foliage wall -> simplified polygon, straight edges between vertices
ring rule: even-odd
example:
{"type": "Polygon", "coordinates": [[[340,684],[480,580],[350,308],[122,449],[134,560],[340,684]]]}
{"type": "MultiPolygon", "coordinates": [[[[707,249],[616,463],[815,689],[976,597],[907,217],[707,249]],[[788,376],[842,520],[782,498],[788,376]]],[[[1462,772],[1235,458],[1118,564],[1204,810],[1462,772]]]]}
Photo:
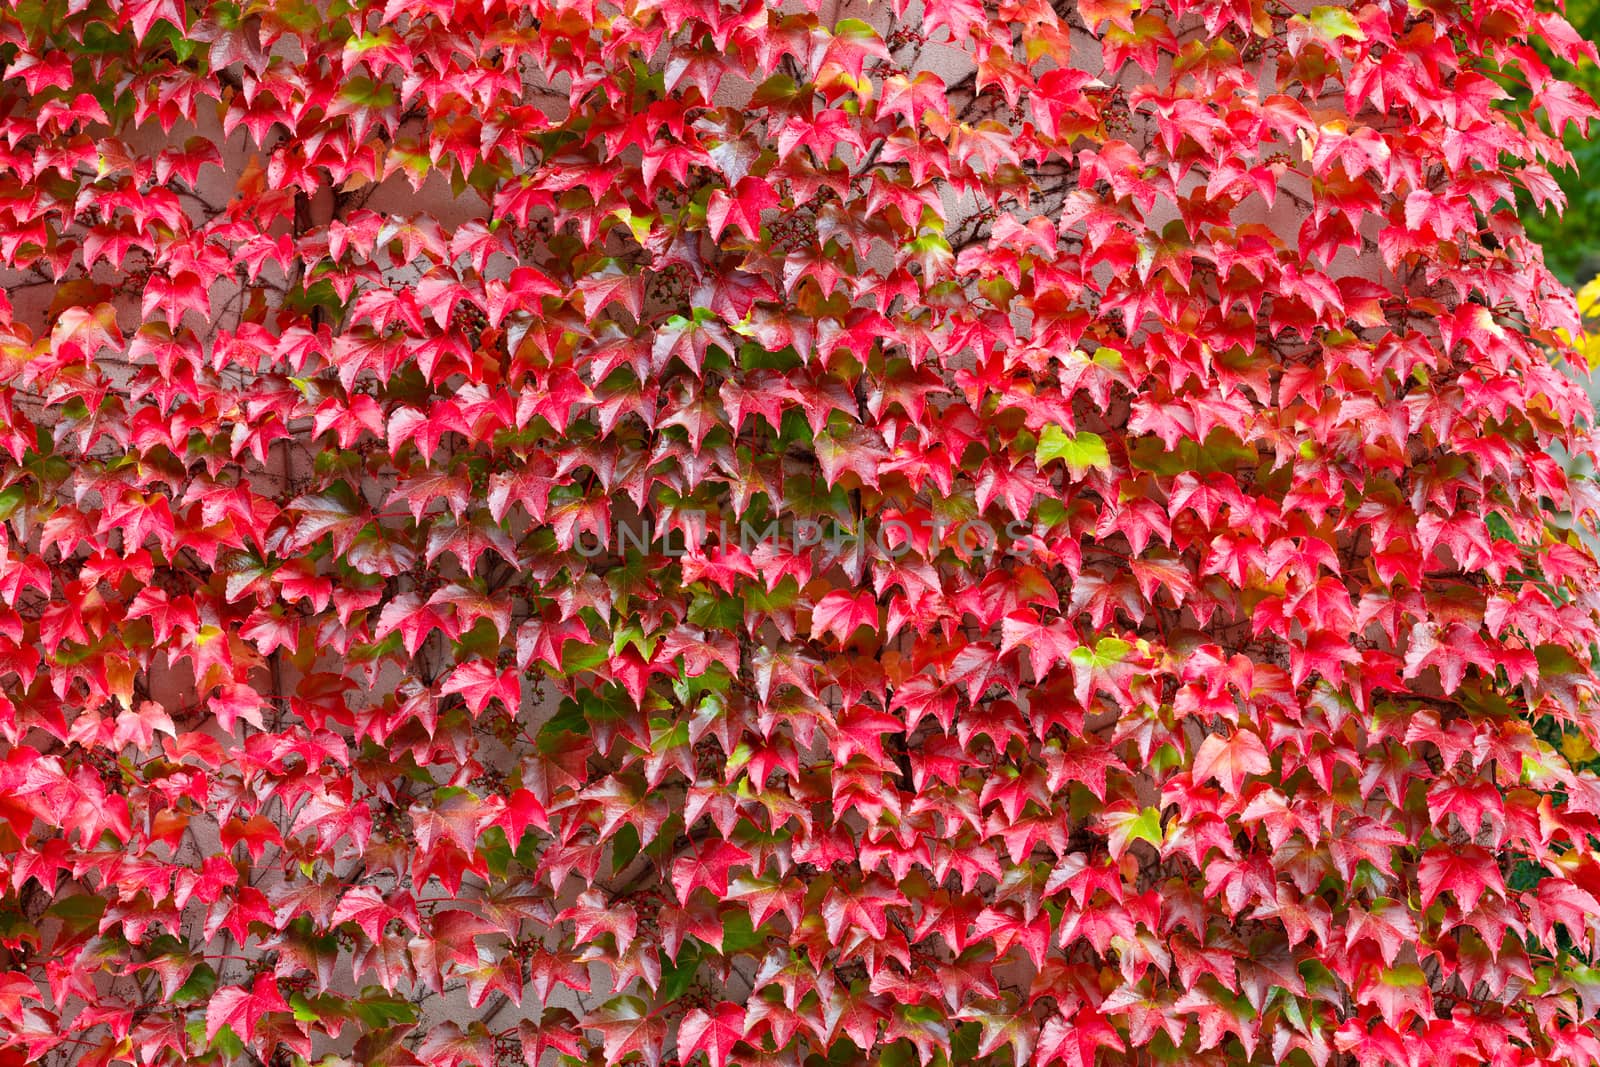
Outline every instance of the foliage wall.
{"type": "Polygon", "coordinates": [[[1522,228],[1516,205],[1559,206],[1556,178],[1593,105],[1545,65],[1594,57],[1558,12],[1523,0],[1284,6],[1272,0],[935,0],[868,5],[664,0],[4,0],[0,6],[0,1064],[892,1064],[1582,1064],[1600,1061],[1600,786],[1594,666],[1600,601],[1589,401],[1574,380],[1577,305],[1522,228]]]}

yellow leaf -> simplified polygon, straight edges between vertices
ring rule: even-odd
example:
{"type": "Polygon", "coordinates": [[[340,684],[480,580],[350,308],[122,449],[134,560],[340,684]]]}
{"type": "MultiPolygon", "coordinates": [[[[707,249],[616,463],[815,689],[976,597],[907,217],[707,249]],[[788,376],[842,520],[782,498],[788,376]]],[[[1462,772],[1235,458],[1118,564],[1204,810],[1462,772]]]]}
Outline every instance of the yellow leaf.
{"type": "Polygon", "coordinates": [[[1583,735],[1576,733],[1566,735],[1562,738],[1561,747],[1562,754],[1567,758],[1569,763],[1575,765],[1587,763],[1597,757],[1594,749],[1583,735]]]}
{"type": "Polygon", "coordinates": [[[1590,317],[1600,303],[1600,276],[1596,276],[1579,289],[1576,295],[1578,306],[1585,318],[1590,317]]]}

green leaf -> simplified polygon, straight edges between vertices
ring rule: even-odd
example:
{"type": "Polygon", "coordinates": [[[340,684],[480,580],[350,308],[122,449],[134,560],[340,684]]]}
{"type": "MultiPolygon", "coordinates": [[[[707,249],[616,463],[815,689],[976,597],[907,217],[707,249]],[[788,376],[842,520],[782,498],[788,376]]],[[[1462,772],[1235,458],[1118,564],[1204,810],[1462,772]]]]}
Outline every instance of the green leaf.
{"type": "Polygon", "coordinates": [[[1142,808],[1136,819],[1127,824],[1127,841],[1142,840],[1154,845],[1160,845],[1163,836],[1159,810],[1153,807],[1142,808]]]}
{"type": "Polygon", "coordinates": [[[702,952],[698,941],[688,937],[681,946],[676,961],[663,959],[662,977],[658,991],[658,1000],[664,1004],[673,1002],[685,995],[692,986],[702,960],[702,952]]]}
{"type": "Polygon", "coordinates": [[[505,831],[500,826],[491,826],[482,833],[479,849],[492,874],[499,878],[504,878],[508,871],[513,857],[513,851],[505,831]]]}
{"type": "Polygon", "coordinates": [[[417,1007],[404,998],[383,991],[381,987],[369,986],[364,989],[361,998],[351,1000],[346,1004],[351,1017],[369,1027],[376,1028],[417,1022],[418,1018],[417,1007]]]}
{"type": "Polygon", "coordinates": [[[641,844],[637,828],[632,823],[623,823],[612,836],[612,868],[614,873],[623,870],[638,854],[641,844]]]}
{"type": "MultiPolygon", "coordinates": [[[[209,1050],[221,1053],[225,1060],[232,1061],[242,1056],[244,1051],[244,1045],[230,1025],[223,1025],[217,1031],[209,1046],[209,1050]]],[[[195,1023],[191,1023],[188,1029],[197,1047],[206,1048],[205,1037],[205,1022],[201,1020],[195,1023]]]]}
{"type": "Polygon", "coordinates": [[[859,42],[876,41],[881,39],[876,29],[870,24],[862,20],[854,18],[846,18],[839,21],[832,30],[835,37],[850,39],[859,42]]]}
{"type": "Polygon", "coordinates": [[[190,974],[182,986],[177,989],[173,997],[174,1003],[182,1004],[209,1000],[218,985],[218,976],[209,963],[201,962],[190,974]]]}
{"type": "Polygon", "coordinates": [[[1309,21],[1322,37],[1331,41],[1343,37],[1347,37],[1357,41],[1365,40],[1366,36],[1357,23],[1352,13],[1346,8],[1331,6],[1313,7],[1309,15],[1309,21]]]}
{"type": "Polygon", "coordinates": [[[778,73],[768,78],[757,88],[748,106],[752,108],[763,108],[790,102],[799,94],[800,88],[793,78],[786,74],[778,73]]]}
{"type": "Polygon", "coordinates": [[[341,99],[362,108],[380,109],[396,104],[397,94],[395,87],[385,82],[376,82],[370,78],[362,76],[346,77],[340,85],[339,94],[341,99]]]}
{"type": "Polygon", "coordinates": [[[570,678],[584,671],[593,670],[608,662],[610,657],[607,648],[602,645],[584,645],[574,641],[565,644],[561,653],[562,665],[562,675],[570,678]]]}
{"type": "Polygon", "coordinates": [[[722,953],[724,957],[730,957],[739,952],[748,951],[758,948],[765,943],[765,935],[759,933],[753,928],[748,911],[737,911],[724,915],[722,953]]]}
{"type": "Polygon", "coordinates": [[[1070,654],[1070,661],[1076,666],[1086,669],[1105,669],[1120,663],[1125,660],[1132,647],[1130,643],[1118,638],[1107,637],[1099,639],[1092,650],[1085,645],[1074,648],[1070,654]]]}
{"type": "Polygon", "coordinates": [[[742,625],[745,610],[744,601],[741,597],[708,592],[696,594],[689,607],[685,620],[691,625],[709,630],[735,631],[742,625]]]}
{"type": "Polygon", "coordinates": [[[298,1022],[315,1023],[329,1018],[340,1019],[348,1017],[344,1000],[329,994],[317,994],[309,996],[296,990],[287,999],[293,1014],[293,1018],[298,1022]]]}
{"type": "Polygon", "coordinates": [[[25,491],[22,485],[13,485],[0,492],[0,521],[4,521],[12,516],[25,499],[25,491]]]}
{"type": "Polygon", "coordinates": [[[1059,426],[1047,425],[1040,437],[1036,452],[1036,462],[1041,469],[1048,463],[1058,459],[1064,462],[1074,478],[1083,478],[1090,469],[1110,470],[1111,465],[1108,450],[1104,440],[1098,434],[1087,432],[1069,435],[1059,426]]]}
{"type": "Polygon", "coordinates": [[[589,733],[589,727],[583,707],[576,701],[568,699],[561,702],[556,713],[539,727],[539,738],[543,740],[567,733],[584,734],[589,733]]]}
{"type": "Polygon", "coordinates": [[[60,919],[69,930],[80,931],[92,926],[97,926],[107,904],[104,898],[83,894],[56,899],[44,913],[48,916],[60,919]]]}
{"type": "Polygon", "coordinates": [[[1379,978],[1385,985],[1402,988],[1423,986],[1427,984],[1426,974],[1416,965],[1403,965],[1386,969],[1379,978]]]}

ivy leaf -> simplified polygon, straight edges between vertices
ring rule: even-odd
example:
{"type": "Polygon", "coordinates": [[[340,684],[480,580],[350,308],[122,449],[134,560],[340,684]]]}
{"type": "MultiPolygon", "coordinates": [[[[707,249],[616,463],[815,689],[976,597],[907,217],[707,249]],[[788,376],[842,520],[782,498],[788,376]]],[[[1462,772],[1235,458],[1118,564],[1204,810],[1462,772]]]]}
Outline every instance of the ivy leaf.
{"type": "Polygon", "coordinates": [[[257,976],[249,989],[233,986],[220,989],[214,994],[206,1012],[205,1039],[208,1044],[216,1040],[218,1032],[227,1027],[243,1041],[249,1043],[255,1039],[257,1028],[263,1017],[273,1013],[290,1011],[289,1005],[282,997],[276,980],[269,975],[262,974],[257,976]]]}
{"type": "Polygon", "coordinates": [[[1251,731],[1240,730],[1227,737],[1217,734],[1207,736],[1194,756],[1193,775],[1197,782],[1214,777],[1228,795],[1240,795],[1244,779],[1249,776],[1266,774],[1271,771],[1271,760],[1260,737],[1251,731]]]}
{"type": "Polygon", "coordinates": [[[440,696],[459,694],[463,696],[469,709],[475,718],[482,715],[491,700],[499,700],[508,713],[515,715],[521,705],[521,684],[519,672],[511,669],[496,673],[492,665],[480,660],[474,660],[457,666],[440,687],[440,696]]]}
{"type": "Polygon", "coordinates": [[[1469,845],[1449,848],[1437,847],[1428,851],[1418,863],[1418,875],[1422,908],[1427,909],[1442,892],[1450,892],[1465,913],[1475,908],[1485,891],[1492,890],[1503,898],[1507,891],[1502,875],[1492,858],[1481,847],[1469,845]]]}
{"type": "Polygon", "coordinates": [[[834,591],[823,597],[812,610],[812,633],[814,637],[832,634],[840,644],[846,644],[858,629],[864,628],[877,632],[879,625],[879,607],[876,597],[869,592],[853,594],[842,591],[834,591]]]}
{"type": "Polygon", "coordinates": [[[713,190],[707,208],[707,219],[713,239],[719,239],[730,225],[751,240],[759,239],[761,232],[761,212],[778,206],[779,200],[769,184],[763,179],[748,176],[741,179],[731,193],[720,190],[713,190]]]}
{"type": "Polygon", "coordinates": [[[1108,450],[1103,438],[1097,434],[1085,432],[1070,435],[1056,425],[1045,426],[1036,450],[1036,461],[1041,469],[1054,460],[1063,461],[1074,479],[1082,479],[1091,470],[1110,470],[1110,462],[1108,450]]]}
{"type": "Polygon", "coordinates": [[[1159,810],[1149,807],[1138,810],[1126,808],[1108,810],[1102,817],[1107,829],[1107,844],[1114,859],[1120,859],[1134,841],[1143,841],[1157,847],[1161,845],[1164,834],[1159,810]]]}
{"type": "Polygon", "coordinates": [[[687,1063],[696,1053],[704,1052],[710,1067],[726,1067],[735,1048],[745,1035],[746,1011],[742,1006],[723,1000],[709,1012],[700,1008],[691,1009],[680,1022],[677,1037],[679,1061],[687,1063]]]}
{"type": "Polygon", "coordinates": [[[1366,35],[1348,9],[1330,6],[1317,6],[1312,8],[1307,18],[1320,35],[1329,40],[1348,38],[1358,41],[1366,41],[1366,35]]]}
{"type": "Polygon", "coordinates": [[[725,898],[729,890],[729,876],[732,868],[750,863],[751,857],[749,852],[725,840],[714,839],[690,854],[679,858],[673,863],[671,881],[681,903],[686,903],[697,888],[705,887],[718,899],[725,898]]]}
{"type": "Polygon", "coordinates": [[[612,999],[582,1019],[583,1028],[598,1031],[602,1036],[604,1054],[609,1062],[618,1062],[630,1054],[637,1053],[652,1067],[659,1065],[661,1058],[661,1046],[665,1036],[665,1022],[650,1012],[645,1002],[637,997],[621,996],[612,999]]]}

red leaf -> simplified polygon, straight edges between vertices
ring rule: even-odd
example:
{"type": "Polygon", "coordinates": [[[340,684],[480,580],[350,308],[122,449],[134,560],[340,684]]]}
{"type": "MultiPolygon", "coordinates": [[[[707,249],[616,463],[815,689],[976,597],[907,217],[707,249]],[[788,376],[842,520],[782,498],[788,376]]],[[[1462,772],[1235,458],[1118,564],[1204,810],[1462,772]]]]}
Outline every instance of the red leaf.
{"type": "Polygon", "coordinates": [[[712,192],[707,208],[707,219],[713,239],[720,239],[725,229],[731,225],[752,240],[759,238],[761,231],[761,212],[778,206],[779,200],[766,180],[754,177],[746,177],[739,181],[731,194],[720,189],[712,192]]]}
{"type": "Polygon", "coordinates": [[[1192,773],[1197,782],[1214,777],[1229,795],[1239,795],[1246,776],[1268,774],[1271,770],[1271,760],[1259,736],[1247,730],[1238,730],[1228,737],[1217,734],[1208,735],[1200,746],[1194,758],[1192,773]]]}
{"type": "Polygon", "coordinates": [[[257,976],[249,990],[235,986],[224,987],[213,994],[206,1012],[205,1032],[207,1043],[213,1041],[222,1027],[227,1026],[246,1044],[253,1042],[258,1025],[263,1017],[271,1013],[289,1011],[289,1005],[280,994],[277,982],[270,975],[262,974],[257,976]]]}
{"type": "Polygon", "coordinates": [[[750,864],[751,854],[726,840],[713,839],[689,855],[680,857],[672,865],[671,881],[681,903],[686,903],[696,888],[704,887],[720,900],[728,894],[730,871],[733,867],[750,864]]]}
{"type": "Polygon", "coordinates": [[[521,706],[521,688],[520,671],[508,669],[497,674],[492,665],[479,659],[456,666],[440,688],[440,696],[462,694],[474,718],[482,715],[491,700],[498,699],[509,714],[515,715],[521,706]]]}
{"type": "Polygon", "coordinates": [[[745,1032],[745,1008],[724,1000],[715,1006],[712,1014],[698,1008],[692,1009],[685,1015],[679,1025],[677,1041],[679,1062],[687,1063],[696,1053],[704,1052],[711,1067],[726,1067],[735,1047],[743,1039],[745,1032]]]}
{"type": "Polygon", "coordinates": [[[847,643],[859,628],[866,628],[876,632],[879,625],[879,608],[877,599],[869,590],[852,594],[842,591],[827,593],[812,610],[812,637],[832,634],[840,644],[847,643]]]}
{"type": "Polygon", "coordinates": [[[1450,892],[1464,913],[1472,911],[1485,891],[1493,890],[1502,898],[1506,895],[1507,889],[1494,858],[1480,846],[1434,847],[1424,855],[1417,866],[1422,908],[1427,909],[1441,892],[1450,892]]]}

